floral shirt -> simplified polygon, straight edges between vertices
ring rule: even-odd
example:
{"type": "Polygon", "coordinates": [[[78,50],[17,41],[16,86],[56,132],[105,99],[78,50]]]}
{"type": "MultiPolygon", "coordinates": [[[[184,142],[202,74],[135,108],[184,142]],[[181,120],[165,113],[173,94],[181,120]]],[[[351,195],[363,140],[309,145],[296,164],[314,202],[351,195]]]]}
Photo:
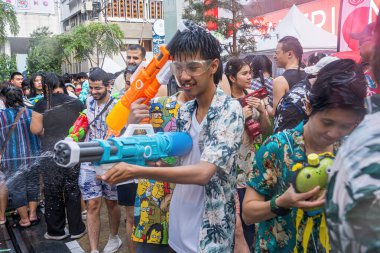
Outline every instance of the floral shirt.
{"type": "MultiPolygon", "coordinates": [[[[153,244],[168,244],[169,209],[169,205],[172,193],[175,185],[170,183],[147,179],[139,179],[138,184],[135,202],[134,215],[134,231],[132,235],[132,241],[153,244]]],[[[180,106],[176,95],[169,97],[159,97],[151,99],[150,116],[151,124],[155,126],[154,128],[155,132],[162,131],[172,121],[176,122],[176,120],[180,106]]]]}
{"type": "Polygon", "coordinates": [[[329,229],[332,252],[349,253],[380,252],[380,174],[380,95],[375,95],[370,98],[372,102],[368,107],[370,112],[343,144],[335,160],[330,176],[328,190],[326,198],[326,210],[327,222],[329,229]]]}
{"type": "MultiPolygon", "coordinates": [[[[218,88],[217,89],[203,124],[199,137],[199,147],[201,152],[201,156],[200,160],[213,164],[217,166],[217,170],[205,187],[205,201],[202,221],[200,229],[200,240],[198,248],[198,252],[204,253],[219,252],[232,252],[233,248],[236,214],[235,210],[236,176],[235,156],[239,148],[243,132],[243,118],[242,109],[239,102],[224,94],[222,90],[218,88]]],[[[179,117],[177,121],[178,131],[185,132],[189,132],[191,127],[191,122],[192,116],[197,107],[197,102],[194,100],[187,103],[180,108],[179,117]]]]}
{"type": "MultiPolygon", "coordinates": [[[[303,121],[296,128],[278,133],[269,137],[264,143],[256,154],[255,157],[252,174],[246,184],[251,187],[259,194],[265,197],[265,201],[269,201],[274,196],[283,194],[289,188],[293,178],[294,172],[292,172],[292,168],[295,164],[306,160],[304,139],[303,138],[303,121]]],[[[288,253],[293,252],[296,245],[296,219],[297,209],[293,209],[292,212],[284,216],[278,216],[266,221],[258,223],[258,228],[256,241],[255,252],[288,253]]],[[[335,144],[334,151],[338,148],[335,144]]]]}

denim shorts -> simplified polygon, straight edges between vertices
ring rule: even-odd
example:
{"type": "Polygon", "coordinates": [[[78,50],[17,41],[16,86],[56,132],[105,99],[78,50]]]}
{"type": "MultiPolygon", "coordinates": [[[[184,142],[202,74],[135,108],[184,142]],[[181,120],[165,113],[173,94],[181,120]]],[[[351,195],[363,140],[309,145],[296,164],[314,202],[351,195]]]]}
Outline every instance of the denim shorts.
{"type": "Polygon", "coordinates": [[[84,200],[88,200],[93,199],[99,197],[103,197],[109,200],[117,200],[117,190],[116,185],[110,185],[105,182],[100,180],[96,178],[96,172],[88,165],[84,166],[82,165],[79,176],[79,186],[84,200]]]}

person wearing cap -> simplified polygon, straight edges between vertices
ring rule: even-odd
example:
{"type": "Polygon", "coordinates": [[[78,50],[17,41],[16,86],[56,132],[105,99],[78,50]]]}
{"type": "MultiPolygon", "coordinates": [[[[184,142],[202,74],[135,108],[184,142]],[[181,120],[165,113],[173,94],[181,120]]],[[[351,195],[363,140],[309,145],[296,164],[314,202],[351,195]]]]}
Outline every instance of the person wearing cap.
{"type": "Polygon", "coordinates": [[[359,45],[359,50],[361,58],[362,64],[366,78],[368,86],[368,92],[367,92],[369,96],[376,94],[380,94],[380,88],[374,80],[372,72],[371,64],[371,60],[375,46],[374,36],[375,28],[375,22],[373,22],[367,25],[366,25],[364,29],[360,32],[356,33],[351,33],[350,36],[353,39],[358,41],[359,45]]]}
{"type": "Polygon", "coordinates": [[[276,109],[274,120],[274,133],[282,131],[286,129],[291,129],[297,126],[301,122],[307,120],[308,118],[306,107],[307,98],[309,94],[312,84],[315,82],[316,78],[315,78],[321,68],[333,61],[338,60],[338,58],[329,56],[323,58],[316,64],[314,66],[306,67],[304,71],[309,75],[306,78],[295,85],[282,97],[276,109]]]}

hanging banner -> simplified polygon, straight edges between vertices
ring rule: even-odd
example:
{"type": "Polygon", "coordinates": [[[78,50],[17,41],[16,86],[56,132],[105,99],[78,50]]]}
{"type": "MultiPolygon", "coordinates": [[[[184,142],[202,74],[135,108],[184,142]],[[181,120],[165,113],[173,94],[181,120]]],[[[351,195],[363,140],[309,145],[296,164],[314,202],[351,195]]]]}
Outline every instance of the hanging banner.
{"type": "Polygon", "coordinates": [[[341,7],[339,24],[338,45],[338,51],[359,51],[359,41],[358,36],[365,33],[368,29],[368,25],[376,21],[376,17],[379,11],[380,0],[342,0],[341,7]]]}
{"type": "Polygon", "coordinates": [[[2,1],[11,4],[16,12],[32,13],[45,14],[53,14],[56,12],[54,11],[55,1],[53,0],[0,0],[2,1]]]}
{"type": "Polygon", "coordinates": [[[165,44],[165,29],[164,20],[160,19],[157,19],[153,24],[152,30],[153,30],[152,40],[153,48],[152,47],[153,55],[154,55],[158,54],[160,51],[159,49],[161,45],[165,44]]]}

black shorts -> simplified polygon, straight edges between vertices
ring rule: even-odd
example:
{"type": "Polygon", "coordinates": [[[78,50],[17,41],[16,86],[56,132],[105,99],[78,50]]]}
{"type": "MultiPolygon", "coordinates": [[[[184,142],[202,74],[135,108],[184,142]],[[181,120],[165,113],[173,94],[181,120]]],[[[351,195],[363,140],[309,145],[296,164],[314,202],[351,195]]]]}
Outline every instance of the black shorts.
{"type": "Polygon", "coordinates": [[[119,185],[117,186],[118,204],[124,206],[134,206],[135,204],[135,200],[138,183],[129,183],[127,184],[119,185]]]}

